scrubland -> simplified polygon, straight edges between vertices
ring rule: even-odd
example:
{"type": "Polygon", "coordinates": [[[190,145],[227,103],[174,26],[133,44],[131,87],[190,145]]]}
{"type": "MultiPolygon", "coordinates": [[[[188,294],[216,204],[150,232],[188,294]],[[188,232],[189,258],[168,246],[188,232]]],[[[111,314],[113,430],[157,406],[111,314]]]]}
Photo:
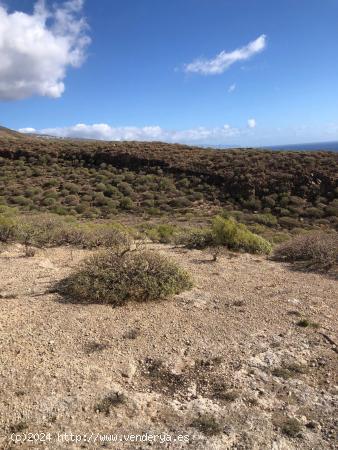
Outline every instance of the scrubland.
{"type": "Polygon", "coordinates": [[[73,432],[80,435],[165,434],[172,437],[187,436],[189,441],[153,442],[152,448],[236,449],[292,449],[335,448],[337,325],[336,320],[338,243],[337,224],[337,156],[329,153],[268,152],[253,150],[212,151],[157,143],[108,143],[6,138],[0,142],[0,328],[1,347],[0,360],[0,436],[2,448],[14,448],[11,434],[50,433],[52,441],[20,444],[22,448],[148,448],[149,444],[98,442],[65,443],[57,440],[57,433],[73,432]]]}

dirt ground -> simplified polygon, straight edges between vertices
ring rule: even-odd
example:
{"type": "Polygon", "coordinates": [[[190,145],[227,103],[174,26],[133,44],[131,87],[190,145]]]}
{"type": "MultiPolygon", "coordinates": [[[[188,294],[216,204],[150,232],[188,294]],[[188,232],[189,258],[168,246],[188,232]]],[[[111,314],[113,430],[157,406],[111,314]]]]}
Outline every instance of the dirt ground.
{"type": "Polygon", "coordinates": [[[106,305],[70,304],[53,291],[53,285],[72,271],[89,252],[64,248],[39,250],[34,257],[24,257],[22,247],[16,245],[0,255],[0,448],[75,449],[81,448],[144,449],[150,448],[233,449],[335,449],[338,386],[335,377],[337,366],[337,281],[322,275],[291,271],[289,266],[246,254],[224,256],[214,263],[206,253],[159,245],[154,247],[175,259],[192,273],[195,284],[193,289],[167,301],[129,304],[116,308],[106,305]],[[108,441],[109,436],[117,434],[117,442],[108,441]]]}

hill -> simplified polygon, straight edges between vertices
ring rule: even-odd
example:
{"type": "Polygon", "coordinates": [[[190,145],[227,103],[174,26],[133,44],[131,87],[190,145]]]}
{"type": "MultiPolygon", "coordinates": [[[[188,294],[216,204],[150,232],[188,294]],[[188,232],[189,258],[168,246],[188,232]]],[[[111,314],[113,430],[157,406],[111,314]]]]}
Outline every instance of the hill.
{"type": "Polygon", "coordinates": [[[337,227],[338,217],[338,154],[330,152],[305,152],[270,151],[251,149],[231,149],[223,150],[203,149],[184,145],[155,142],[113,142],[54,140],[42,140],[25,137],[25,139],[0,139],[1,168],[0,173],[0,200],[3,204],[14,205],[26,211],[50,211],[62,214],[75,214],[91,218],[108,218],[120,213],[132,212],[134,216],[167,216],[171,218],[189,214],[195,217],[208,215],[221,208],[237,215],[244,222],[289,229],[311,226],[337,227]]]}
{"type": "Polygon", "coordinates": [[[0,138],[20,139],[25,139],[25,135],[16,131],[10,129],[5,127],[0,126],[0,138]]]}
{"type": "MultiPolygon", "coordinates": [[[[52,443],[45,448],[64,448],[63,434],[69,445],[69,433],[56,434],[73,423],[83,435],[76,434],[76,446],[86,446],[91,435],[109,449],[115,436],[157,435],[176,438],[184,436],[189,445],[173,444],[173,448],[279,448],[334,448],[334,377],[337,335],[335,312],[337,233],[331,232],[338,225],[338,154],[327,152],[308,153],[243,149],[216,150],[160,143],[82,141],[32,138],[26,135],[24,139],[0,138],[0,327],[5,345],[1,354],[0,373],[7,399],[0,402],[0,447],[9,448],[8,437],[23,436],[35,428],[52,443]],[[325,231],[303,235],[305,230],[315,228],[325,231]],[[280,246],[276,245],[294,234],[299,235],[280,246]],[[38,389],[34,385],[34,376],[39,378],[38,389]],[[107,429],[111,435],[99,435],[107,429]]],[[[135,449],[135,441],[128,437],[123,448],[135,449]]],[[[163,448],[164,442],[152,442],[153,449],[163,448]]]]}

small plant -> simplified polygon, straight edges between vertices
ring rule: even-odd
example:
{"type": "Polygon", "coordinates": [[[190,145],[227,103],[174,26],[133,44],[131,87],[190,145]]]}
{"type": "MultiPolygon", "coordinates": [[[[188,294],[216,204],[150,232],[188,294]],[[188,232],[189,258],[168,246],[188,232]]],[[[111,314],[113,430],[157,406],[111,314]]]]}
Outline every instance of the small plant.
{"type": "Polygon", "coordinates": [[[190,276],[174,262],[154,252],[148,251],[130,251],[126,249],[122,253],[111,250],[93,256],[86,261],[79,270],[59,285],[60,292],[80,302],[108,303],[118,306],[130,300],[140,301],[157,300],[177,294],[192,287],[190,276]]]}
{"type": "Polygon", "coordinates": [[[293,438],[295,437],[299,437],[302,429],[300,424],[299,421],[293,418],[287,418],[282,422],[280,427],[283,433],[288,436],[293,438]]]}
{"type": "Polygon", "coordinates": [[[17,423],[9,426],[9,429],[10,433],[20,433],[27,429],[28,428],[28,424],[24,421],[21,421],[17,423]]]}
{"type": "Polygon", "coordinates": [[[103,344],[95,341],[91,342],[89,342],[85,347],[86,353],[89,354],[104,350],[108,348],[109,347],[107,344],[103,344]]]}
{"type": "Polygon", "coordinates": [[[239,391],[235,390],[228,389],[228,387],[221,383],[220,384],[216,384],[213,389],[214,394],[214,398],[225,401],[230,402],[232,402],[239,398],[239,391]]]}
{"type": "Polygon", "coordinates": [[[99,402],[95,405],[94,410],[103,413],[107,416],[110,414],[110,411],[112,407],[116,407],[126,402],[126,398],[124,394],[116,392],[111,394],[110,394],[105,397],[99,402]]]}
{"type": "Polygon", "coordinates": [[[36,250],[32,247],[27,245],[26,247],[25,245],[25,256],[28,257],[34,257],[36,253],[36,250]]]}
{"type": "Polygon", "coordinates": [[[301,319],[301,320],[297,322],[297,325],[301,327],[305,328],[310,326],[310,322],[306,319],[301,319]]]}
{"type": "Polygon", "coordinates": [[[219,423],[214,417],[206,415],[202,415],[193,420],[191,424],[191,426],[197,429],[207,436],[211,436],[219,434],[223,431],[222,427],[219,423]]]}
{"type": "Polygon", "coordinates": [[[294,377],[298,375],[307,373],[308,370],[306,366],[304,366],[297,364],[288,364],[290,365],[284,367],[276,368],[272,371],[272,375],[278,377],[285,379],[288,379],[294,377]]]}
{"type": "Polygon", "coordinates": [[[306,319],[300,319],[296,324],[300,327],[306,328],[309,327],[315,328],[319,328],[321,326],[318,323],[312,322],[306,319]]]}
{"type": "Polygon", "coordinates": [[[140,334],[140,332],[139,330],[134,328],[126,332],[123,336],[124,340],[125,339],[135,340],[140,334]]]}

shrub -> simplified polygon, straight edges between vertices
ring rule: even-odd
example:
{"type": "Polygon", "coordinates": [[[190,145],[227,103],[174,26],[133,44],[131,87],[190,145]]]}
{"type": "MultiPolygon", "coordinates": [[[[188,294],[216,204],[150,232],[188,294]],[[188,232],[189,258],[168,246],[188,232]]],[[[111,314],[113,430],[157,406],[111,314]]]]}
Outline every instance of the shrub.
{"type": "Polygon", "coordinates": [[[169,243],[174,241],[175,239],[175,235],[177,231],[175,226],[170,224],[160,224],[156,226],[144,226],[142,227],[146,236],[154,242],[169,243]]]}
{"type": "Polygon", "coordinates": [[[282,422],[280,427],[283,433],[284,434],[292,438],[297,437],[300,435],[302,428],[300,422],[294,418],[287,418],[282,422]]]}
{"type": "Polygon", "coordinates": [[[14,239],[17,233],[17,225],[16,221],[12,217],[0,216],[0,242],[9,242],[14,239]]]}
{"type": "Polygon", "coordinates": [[[133,209],[134,205],[134,204],[131,198],[127,197],[123,197],[120,201],[120,207],[125,210],[129,210],[133,209]]]}
{"type": "Polygon", "coordinates": [[[108,303],[117,306],[131,300],[139,301],[156,300],[169,297],[182,291],[191,288],[192,283],[188,274],[175,263],[156,253],[147,251],[130,251],[118,252],[110,250],[101,254],[95,255],[85,261],[79,271],[75,273],[61,283],[59,287],[61,293],[77,301],[92,303],[108,303]]]}
{"type": "Polygon", "coordinates": [[[210,229],[193,229],[187,233],[182,235],[178,241],[180,243],[184,245],[190,249],[203,249],[212,245],[213,243],[213,238],[212,233],[210,229]]]}
{"type": "Polygon", "coordinates": [[[330,233],[318,232],[312,232],[297,236],[282,244],[274,251],[274,259],[295,263],[300,262],[305,264],[307,267],[320,270],[329,270],[338,262],[338,233],[334,232],[330,233]]]}
{"type": "Polygon", "coordinates": [[[273,215],[270,213],[266,213],[264,214],[257,214],[253,217],[253,221],[254,221],[260,224],[272,227],[278,224],[277,218],[273,215]]]}
{"type": "MultiPolygon", "coordinates": [[[[288,216],[283,216],[279,218],[279,224],[284,228],[290,229],[301,226],[300,225],[300,222],[296,219],[288,216]]],[[[289,212],[288,213],[289,215],[289,212]]]]}
{"type": "Polygon", "coordinates": [[[126,402],[126,398],[124,394],[122,393],[115,392],[113,393],[108,395],[98,402],[95,406],[95,410],[108,416],[110,413],[111,408],[116,407],[125,403],[126,402]]]}
{"type": "Polygon", "coordinates": [[[201,415],[192,421],[191,426],[197,429],[205,435],[207,436],[211,436],[216,435],[221,433],[223,429],[220,423],[212,416],[205,415],[201,415]]]}
{"type": "Polygon", "coordinates": [[[243,250],[252,253],[268,254],[271,252],[272,248],[271,244],[263,238],[253,233],[243,224],[238,223],[235,219],[231,218],[229,219],[225,219],[220,216],[216,216],[213,222],[212,227],[213,245],[225,246],[233,250],[243,250]]]}
{"type": "Polygon", "coordinates": [[[123,248],[129,247],[132,241],[132,237],[127,228],[115,223],[101,224],[89,223],[91,224],[79,223],[74,219],[66,218],[62,218],[57,215],[47,214],[24,216],[0,216],[0,242],[9,242],[18,241],[26,246],[43,247],[51,247],[61,245],[71,245],[86,248],[106,247],[123,248]]]}

